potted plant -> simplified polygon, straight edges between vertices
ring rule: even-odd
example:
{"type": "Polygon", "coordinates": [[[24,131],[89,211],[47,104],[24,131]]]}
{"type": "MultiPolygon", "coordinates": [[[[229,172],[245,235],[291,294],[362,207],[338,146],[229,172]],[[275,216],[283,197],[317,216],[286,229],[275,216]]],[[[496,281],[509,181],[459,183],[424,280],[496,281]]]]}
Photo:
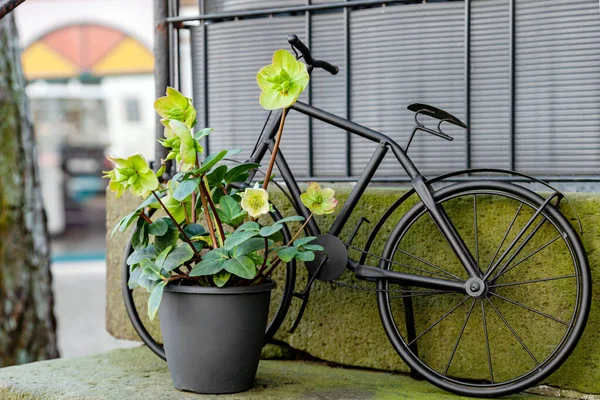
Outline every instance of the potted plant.
{"type": "MultiPolygon", "coordinates": [[[[270,224],[259,223],[258,218],[270,211],[268,188],[270,178],[243,190],[235,189],[235,184],[245,182],[257,164],[241,164],[230,167],[223,161],[240,150],[223,150],[203,157],[202,139],[213,131],[209,128],[196,129],[196,111],[191,100],[172,88],[167,88],[166,96],[158,99],[154,105],[164,127],[164,137],[159,143],[170,150],[157,173],[152,171],[143,156],[136,154],[127,158],[108,157],[115,167],[104,176],[110,179],[109,188],[121,196],[126,190],[145,199],[138,208],[117,223],[113,231],[125,231],[128,226],[135,224],[136,230],[132,237],[133,252],[127,260],[130,270],[129,288],[143,287],[149,292],[148,315],[152,320],[159,311],[164,345],[172,380],[177,389],[202,393],[232,393],[251,389],[255,377],[267,322],[270,294],[275,284],[269,279],[276,266],[293,258],[303,261],[314,260],[314,252],[324,248],[311,243],[314,237],[298,238],[308,219],[290,242],[284,243],[281,231],[285,222],[304,221],[303,217],[293,215],[270,224]],[[178,172],[168,181],[160,182],[167,160],[174,160],[178,172]],[[153,208],[161,210],[165,216],[152,220],[148,213],[153,208]]],[[[308,83],[309,77],[305,66],[284,49],[275,53],[272,64],[258,71],[257,81],[262,90],[260,101],[266,109],[287,108],[295,102],[308,83]]],[[[331,189],[325,189],[327,196],[320,196],[321,188],[312,181],[302,199],[303,203],[317,214],[332,213],[337,204],[331,189]]],[[[275,147],[265,176],[270,177],[278,147],[275,147]]],[[[286,113],[284,109],[279,129],[277,144],[281,136],[286,113]]]]}

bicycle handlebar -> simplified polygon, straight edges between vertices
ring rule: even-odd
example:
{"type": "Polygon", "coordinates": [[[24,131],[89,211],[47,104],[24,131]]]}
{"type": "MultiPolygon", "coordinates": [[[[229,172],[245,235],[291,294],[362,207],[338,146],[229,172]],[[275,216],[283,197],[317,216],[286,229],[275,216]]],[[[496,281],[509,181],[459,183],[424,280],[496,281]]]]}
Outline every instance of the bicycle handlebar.
{"type": "Polygon", "coordinates": [[[294,34],[290,34],[288,37],[288,41],[292,47],[298,50],[302,55],[307,64],[315,68],[321,68],[333,75],[336,75],[339,71],[338,67],[329,63],[325,61],[313,59],[310,51],[304,43],[294,34]]]}

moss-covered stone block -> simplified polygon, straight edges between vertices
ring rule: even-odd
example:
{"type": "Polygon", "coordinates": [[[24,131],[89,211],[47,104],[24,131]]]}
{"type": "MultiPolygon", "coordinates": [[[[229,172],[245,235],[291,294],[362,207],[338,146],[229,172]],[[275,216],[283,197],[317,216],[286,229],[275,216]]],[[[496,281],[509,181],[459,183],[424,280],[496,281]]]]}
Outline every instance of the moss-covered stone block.
{"type": "MultiPolygon", "coordinates": [[[[261,361],[254,387],[248,392],[226,395],[199,395],[187,392],[180,392],[173,388],[166,363],[156,357],[146,347],[118,350],[79,358],[40,362],[14,367],[0,368],[0,400],[82,400],[86,399],[119,400],[211,399],[228,400],[309,400],[313,399],[362,400],[412,399],[419,400],[457,400],[466,398],[446,393],[422,381],[416,381],[405,375],[376,372],[356,369],[332,368],[319,363],[295,361],[261,361]]],[[[535,400],[541,397],[528,394],[517,394],[506,399],[535,400]]]]}
{"type": "MultiPolygon", "coordinates": [[[[293,335],[288,333],[300,306],[300,301],[294,300],[284,324],[277,334],[276,339],[320,359],[346,365],[394,371],[408,371],[390,344],[380,322],[375,292],[354,290],[317,280],[313,288],[310,301],[301,324],[293,335]]],[[[600,320],[598,298],[595,294],[588,325],[581,342],[567,362],[546,381],[549,385],[591,393],[600,393],[600,349],[597,330],[600,320]]],[[[477,201],[479,212],[477,253],[481,260],[491,260],[507,227],[515,215],[516,203],[510,199],[496,200],[482,195],[477,201]]],[[[461,274],[462,268],[430,220],[424,218],[413,224],[402,244],[403,249],[420,256],[454,274],[461,274]]],[[[120,291],[120,268],[126,236],[122,234],[108,241],[108,306],[107,327],[115,337],[132,339],[136,336],[127,319],[120,291]]],[[[575,194],[567,196],[580,214],[585,234],[581,237],[591,262],[594,287],[598,286],[598,270],[600,239],[600,196],[593,194],[575,194]]],[[[562,335],[561,325],[550,321],[541,321],[539,315],[510,307],[505,304],[502,310],[527,343],[539,343],[532,348],[536,354],[545,354],[548,345],[562,335]]],[[[420,350],[433,365],[439,366],[448,361],[448,342],[455,341],[464,321],[470,301],[438,327],[432,330],[419,342],[420,350]]],[[[569,264],[560,249],[561,240],[539,252],[541,257],[533,257],[518,268],[506,274],[507,279],[533,279],[563,274],[569,264]]],[[[346,239],[362,215],[374,223],[383,212],[404,193],[404,189],[374,188],[365,192],[340,237],[346,239]]],[[[491,355],[508,369],[497,369],[496,374],[509,374],[512,369],[529,369],[527,357],[521,357],[518,342],[511,340],[511,335],[497,319],[488,333],[494,346],[491,355]]],[[[445,209],[469,247],[474,251],[474,231],[472,198],[459,198],[449,202],[445,209]]],[[[414,196],[395,211],[383,226],[370,250],[365,264],[376,265],[387,239],[400,219],[418,201],[414,196]]],[[[422,330],[458,301],[451,295],[444,299],[433,298],[416,303],[417,331],[422,330]]],[[[460,347],[452,366],[452,373],[478,378],[487,376],[487,364],[478,360],[484,353],[474,356],[460,347]]],[[[563,318],[569,317],[561,290],[559,281],[544,292],[536,291],[536,304],[542,304],[545,312],[563,318]]],[[[138,203],[129,198],[108,202],[108,226],[110,227],[138,203]]],[[[481,343],[481,332],[467,325],[461,346],[468,349],[481,343]]],[[[546,226],[524,250],[530,252],[553,238],[552,226],[546,226]]],[[[284,216],[294,212],[280,193],[274,193],[273,198],[284,216]]],[[[369,225],[364,225],[352,243],[361,249],[370,231],[369,225]]],[[[529,290],[518,288],[511,292],[511,298],[526,303],[531,296],[529,290]]],[[[351,273],[345,273],[339,281],[368,288],[374,286],[369,283],[355,280],[351,273]]],[[[341,204],[347,199],[351,186],[337,186],[336,191],[341,204]]],[[[402,331],[402,303],[399,299],[392,311],[402,331]]],[[[301,289],[306,281],[307,273],[299,266],[296,288],[301,289]]],[[[335,215],[316,218],[321,227],[329,227],[335,215]]],[[[523,224],[533,213],[525,208],[516,220],[523,224]]],[[[140,315],[144,314],[146,294],[140,293],[136,299],[140,305],[140,315]]],[[[575,226],[575,219],[570,209],[564,204],[561,209],[575,226]]],[[[474,308],[473,318],[483,318],[479,306],[474,308]]],[[[355,260],[361,257],[359,252],[351,248],[350,253],[355,260]]],[[[148,325],[154,334],[159,333],[158,324],[148,325]]],[[[400,257],[394,261],[407,264],[407,260],[400,257]]],[[[509,242],[516,233],[512,231],[505,241],[509,242]]],[[[496,318],[489,307],[488,318],[496,318]]],[[[273,302],[279,301],[279,296],[274,294],[273,302]]]]}

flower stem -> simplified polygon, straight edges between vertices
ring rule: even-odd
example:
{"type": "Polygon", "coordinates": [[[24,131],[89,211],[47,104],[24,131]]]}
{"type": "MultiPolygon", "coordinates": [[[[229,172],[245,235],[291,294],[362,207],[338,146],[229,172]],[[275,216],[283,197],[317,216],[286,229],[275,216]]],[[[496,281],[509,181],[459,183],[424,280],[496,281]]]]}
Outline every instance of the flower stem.
{"type": "Polygon", "coordinates": [[[215,233],[215,229],[210,215],[208,203],[205,194],[203,190],[203,186],[201,184],[200,189],[200,195],[205,215],[205,217],[210,236],[213,244],[213,248],[218,248],[218,244],[215,233]]]}
{"type": "Polygon", "coordinates": [[[183,238],[183,239],[191,248],[197,258],[198,258],[202,257],[200,255],[193,244],[188,237],[181,226],[176,220],[161,200],[160,198],[155,191],[152,191],[153,196],[154,195],[161,207],[176,226],[181,234],[183,238]]]}
{"type": "Polygon", "coordinates": [[[263,190],[267,190],[270,179],[276,158],[281,139],[283,129],[285,122],[285,120],[288,110],[287,108],[283,110],[278,131],[276,135],[276,140],[272,152],[268,168],[266,172],[265,179],[263,183],[263,190]]]}
{"type": "Polygon", "coordinates": [[[301,227],[292,238],[288,243],[287,246],[288,246],[293,243],[293,242],[299,235],[304,229],[307,225],[313,216],[312,212],[309,217],[306,219],[304,223],[301,227]]]}
{"type": "Polygon", "coordinates": [[[217,226],[219,235],[220,243],[221,247],[223,244],[225,239],[225,235],[221,220],[217,212],[216,207],[209,192],[208,188],[207,179],[204,175],[204,180],[200,182],[201,191],[202,189],[205,194],[211,209],[215,224],[217,226]]]}
{"type": "Polygon", "coordinates": [[[149,225],[153,222],[143,210],[142,213],[140,215],[143,219],[147,221],[149,225]]]}

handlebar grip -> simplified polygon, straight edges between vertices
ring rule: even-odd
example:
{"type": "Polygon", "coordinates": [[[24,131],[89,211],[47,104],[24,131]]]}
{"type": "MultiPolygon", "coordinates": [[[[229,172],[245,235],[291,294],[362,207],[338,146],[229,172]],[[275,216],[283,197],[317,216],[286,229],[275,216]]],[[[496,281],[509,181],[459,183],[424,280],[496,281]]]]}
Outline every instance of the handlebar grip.
{"type": "Polygon", "coordinates": [[[304,43],[294,34],[289,34],[288,37],[288,42],[301,53],[303,57],[307,64],[315,68],[321,68],[329,72],[330,74],[335,75],[339,72],[339,68],[327,62],[321,60],[317,60],[313,59],[310,51],[304,43]]]}
{"type": "Polygon", "coordinates": [[[313,67],[317,68],[321,68],[333,75],[336,75],[339,71],[339,67],[331,64],[327,62],[319,60],[314,60],[313,64],[313,67]]]}

